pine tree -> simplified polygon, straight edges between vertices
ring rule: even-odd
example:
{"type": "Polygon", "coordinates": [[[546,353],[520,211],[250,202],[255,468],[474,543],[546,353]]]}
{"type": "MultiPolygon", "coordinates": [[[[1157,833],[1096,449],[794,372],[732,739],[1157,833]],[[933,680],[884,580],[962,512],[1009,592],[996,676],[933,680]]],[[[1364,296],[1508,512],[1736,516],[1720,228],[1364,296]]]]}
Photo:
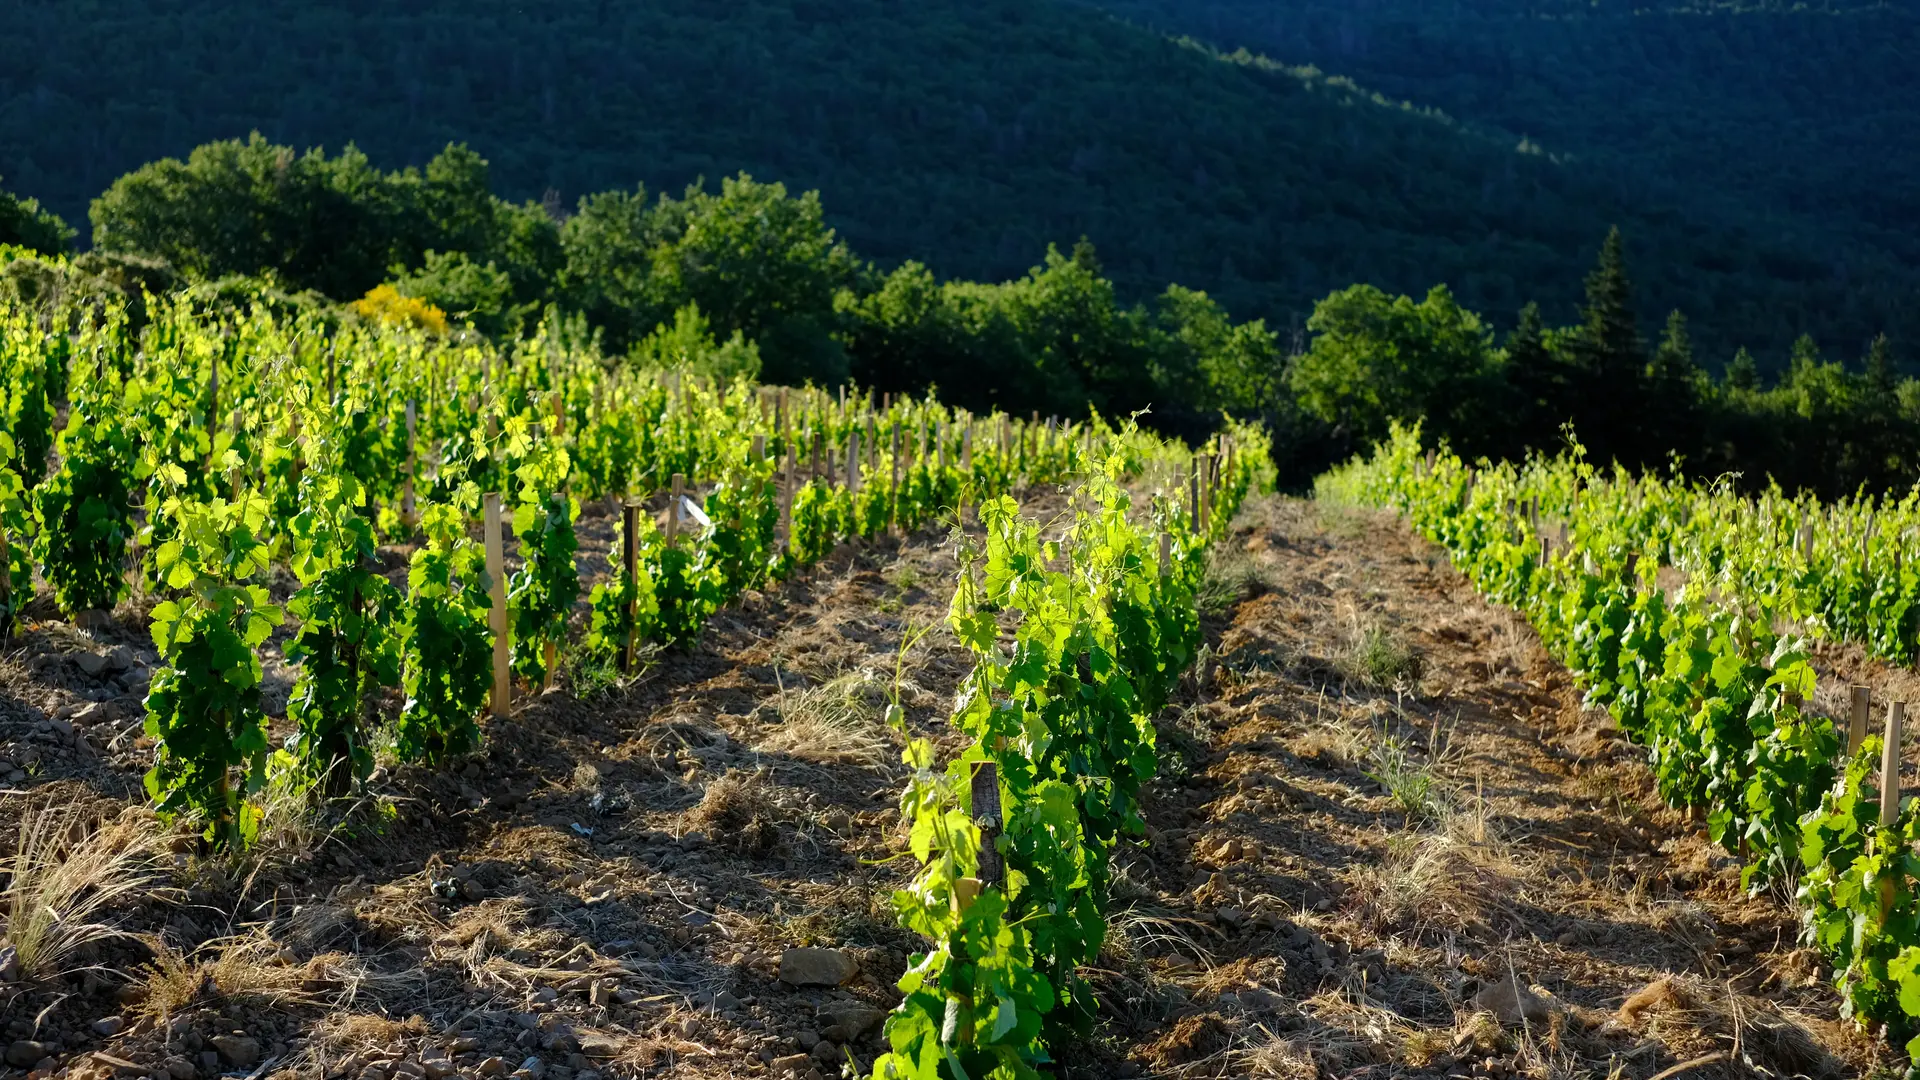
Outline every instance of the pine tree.
{"type": "Polygon", "coordinates": [[[1759,381],[1757,363],[1748,349],[1742,346],[1726,366],[1723,379],[1724,386],[1729,390],[1742,391],[1757,390],[1759,381]]]}
{"type": "Polygon", "coordinates": [[[1659,459],[1668,448],[1660,432],[1649,430],[1646,348],[1632,309],[1632,287],[1626,271],[1623,238],[1617,227],[1610,231],[1595,268],[1587,277],[1581,324],[1569,344],[1575,372],[1574,402],[1581,410],[1576,422],[1580,435],[1597,461],[1617,460],[1630,465],[1659,459]]]}
{"type": "Polygon", "coordinates": [[[1893,391],[1898,377],[1893,363],[1889,338],[1884,333],[1877,336],[1870,345],[1865,362],[1865,374],[1869,385],[1875,391],[1883,394],[1893,391]]]}
{"type": "Polygon", "coordinates": [[[1616,226],[1610,232],[1601,252],[1598,264],[1585,280],[1586,301],[1583,305],[1580,350],[1597,375],[1628,376],[1639,373],[1645,362],[1645,348],[1632,308],[1632,285],[1626,273],[1623,235],[1616,226]]]}
{"type": "Polygon", "coordinates": [[[1662,339],[1648,368],[1649,380],[1658,393],[1680,392],[1694,383],[1698,370],[1693,356],[1686,318],[1677,308],[1669,314],[1662,339]]]}

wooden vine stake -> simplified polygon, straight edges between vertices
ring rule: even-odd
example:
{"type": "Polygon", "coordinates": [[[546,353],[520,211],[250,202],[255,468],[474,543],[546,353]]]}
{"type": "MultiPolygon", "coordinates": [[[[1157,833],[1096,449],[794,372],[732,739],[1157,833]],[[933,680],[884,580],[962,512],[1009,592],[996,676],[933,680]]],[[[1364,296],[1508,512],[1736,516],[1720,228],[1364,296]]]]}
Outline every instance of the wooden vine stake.
{"type": "Polygon", "coordinates": [[[957,879],[953,893],[955,910],[962,911],[976,899],[983,888],[998,885],[1002,875],[1002,865],[996,842],[1001,831],[1002,810],[998,786],[997,763],[989,761],[977,761],[971,765],[970,787],[972,818],[981,835],[977,856],[977,876],[957,879]]]}
{"type": "Polygon", "coordinates": [[[792,544],[792,505],[795,492],[796,471],[797,463],[794,448],[788,445],[785,464],[785,478],[780,506],[781,535],[783,551],[790,552],[792,544]]]}
{"type": "Polygon", "coordinates": [[[1867,686],[1855,685],[1851,688],[1851,708],[1847,738],[1847,756],[1849,760],[1856,756],[1866,735],[1870,717],[1871,691],[1867,686]]]}
{"type": "Polygon", "coordinates": [[[1159,573],[1161,577],[1167,577],[1171,575],[1171,535],[1163,530],[1158,537],[1159,573]]]}
{"type": "MultiPolygon", "coordinates": [[[[1887,715],[1882,753],[1879,822],[1881,831],[1890,835],[1899,815],[1901,741],[1905,702],[1895,701],[1890,703],[1887,715]]],[[[1893,882],[1890,877],[1880,881],[1880,912],[1883,922],[1891,910],[1894,901],[1893,882]]]]}
{"type": "Polygon", "coordinates": [[[417,467],[416,438],[417,416],[416,403],[410,399],[405,406],[405,418],[407,445],[406,474],[404,478],[402,500],[402,520],[411,527],[415,516],[415,488],[417,467]]]}
{"type": "Polygon", "coordinates": [[[638,591],[635,587],[638,565],[638,533],[640,507],[630,502],[623,505],[623,566],[629,593],[626,613],[628,626],[622,653],[621,667],[622,673],[633,674],[636,663],[638,591]]]}
{"type": "Polygon", "coordinates": [[[485,563],[490,583],[490,604],[488,620],[493,639],[493,686],[490,708],[492,716],[503,718],[509,715],[511,706],[511,661],[502,533],[501,496],[498,492],[484,495],[483,515],[485,563]]]}
{"type": "Polygon", "coordinates": [[[670,503],[668,510],[668,528],[667,541],[669,546],[677,546],[681,517],[681,503],[685,495],[685,474],[675,473],[672,478],[670,503]]]}
{"type": "Polygon", "coordinates": [[[10,541],[4,524],[0,524],[0,639],[11,638],[14,619],[11,585],[11,564],[10,541]]]}
{"type": "Polygon", "coordinates": [[[1196,457],[1188,471],[1187,482],[1192,530],[1197,533],[1201,531],[1199,496],[1198,457],[1196,457]]]}

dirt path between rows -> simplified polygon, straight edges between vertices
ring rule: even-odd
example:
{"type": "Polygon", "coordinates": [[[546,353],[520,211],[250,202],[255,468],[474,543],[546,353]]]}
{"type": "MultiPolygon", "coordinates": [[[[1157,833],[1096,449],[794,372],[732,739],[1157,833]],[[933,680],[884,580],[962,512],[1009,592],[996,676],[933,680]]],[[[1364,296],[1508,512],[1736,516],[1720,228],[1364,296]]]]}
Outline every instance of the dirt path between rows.
{"type": "MultiPolygon", "coordinates": [[[[366,803],[332,832],[286,830],[251,863],[212,862],[177,844],[155,893],[123,917],[144,938],[91,949],[92,971],[0,986],[8,1074],[193,1080],[221,1075],[360,1079],[828,1076],[870,1066],[914,940],[895,926],[888,897],[903,877],[899,745],[879,716],[896,692],[915,730],[939,736],[966,658],[942,625],[901,656],[903,636],[943,619],[954,563],[940,533],[846,548],[803,579],[747,596],[718,617],[694,652],[667,656],[635,687],[586,697],[553,691],[489,728],[487,748],[443,771],[383,768],[366,803]]],[[[1639,751],[1616,737],[1513,616],[1482,603],[1442,556],[1388,518],[1276,498],[1251,505],[1218,555],[1205,607],[1211,656],[1160,723],[1162,770],[1146,797],[1151,844],[1123,853],[1108,949],[1091,973],[1104,1013],[1088,1044],[1061,1049],[1061,1077],[1649,1077],[1702,1058],[1685,1076],[1859,1076],[1876,1066],[1872,1044],[1843,1022],[1787,906],[1740,893],[1737,867],[1658,801],[1639,751]]],[[[0,776],[6,825],[44,798],[110,818],[135,800],[149,755],[135,724],[143,653],[137,625],[84,633],[43,620],[0,662],[0,776]]]]}

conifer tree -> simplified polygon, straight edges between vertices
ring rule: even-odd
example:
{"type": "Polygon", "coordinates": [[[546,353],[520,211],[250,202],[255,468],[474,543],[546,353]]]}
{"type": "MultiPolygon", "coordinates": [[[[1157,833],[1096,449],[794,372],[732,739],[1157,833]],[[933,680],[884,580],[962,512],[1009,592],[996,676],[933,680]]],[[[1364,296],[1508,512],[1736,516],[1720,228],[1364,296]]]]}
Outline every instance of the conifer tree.
{"type": "Polygon", "coordinates": [[[1893,391],[1897,380],[1888,337],[1883,333],[1875,337],[1870,345],[1865,362],[1865,374],[1869,385],[1875,392],[1883,394],[1893,391]]]}
{"type": "Polygon", "coordinates": [[[1759,380],[1757,364],[1749,350],[1743,346],[1738,349],[1735,355],[1726,365],[1723,382],[1727,390],[1750,391],[1758,388],[1759,380]]]}
{"type": "Polygon", "coordinates": [[[1669,314],[1664,333],[1648,370],[1651,383],[1657,392],[1668,393],[1683,387],[1691,387],[1698,370],[1693,355],[1686,319],[1683,313],[1676,309],[1669,314]]]}
{"type": "Polygon", "coordinates": [[[1595,269],[1586,277],[1582,321],[1569,343],[1570,359],[1575,370],[1572,389],[1579,407],[1578,432],[1597,462],[1616,460],[1629,465],[1644,464],[1663,456],[1666,448],[1659,432],[1648,428],[1655,418],[1648,416],[1649,395],[1646,380],[1647,354],[1632,307],[1632,287],[1626,271],[1623,238],[1617,227],[1610,231],[1595,269]]]}

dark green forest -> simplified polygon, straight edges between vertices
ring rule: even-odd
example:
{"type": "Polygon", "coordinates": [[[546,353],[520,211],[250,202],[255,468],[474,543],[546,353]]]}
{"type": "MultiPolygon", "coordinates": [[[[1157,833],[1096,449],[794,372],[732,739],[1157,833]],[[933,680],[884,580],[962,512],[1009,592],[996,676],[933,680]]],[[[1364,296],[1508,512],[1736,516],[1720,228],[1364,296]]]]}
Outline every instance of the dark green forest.
{"type": "Polygon", "coordinates": [[[1803,272],[1851,278],[1866,270],[1843,254],[1848,245],[1885,252],[1911,266],[1920,261],[1920,191],[1911,181],[1920,163],[1920,99],[1914,95],[1913,58],[1920,53],[1920,9],[1913,4],[1848,0],[1378,0],[1365,4],[1311,0],[1085,0],[1090,6],[1164,32],[1193,35],[1228,50],[1244,48],[1339,73],[1391,98],[1416,101],[1513,140],[1528,138],[1574,167],[1665,202],[1683,204],[1699,192],[1737,211],[1757,232],[1845,239],[1803,272]]]}
{"type": "MultiPolygon", "coordinates": [[[[11,55],[0,71],[0,174],[74,223],[113,180],[142,164],[257,130],[276,143],[339,149],[353,141],[377,167],[422,166],[448,142],[465,142],[488,159],[499,195],[570,209],[584,193],[645,186],[663,192],[741,172],[822,193],[828,221],[852,250],[886,268],[917,258],[942,277],[999,282],[1020,276],[1049,246],[1090,238],[1124,301],[1149,300],[1173,280],[1206,291],[1240,319],[1259,318],[1291,334],[1322,295],[1359,280],[1408,294],[1445,280],[1464,302],[1507,324],[1527,301],[1570,318],[1587,254],[1614,223],[1633,241],[1641,288],[1654,306],[1688,311],[1709,365],[1745,346],[1774,370],[1802,332],[1854,352],[1880,332],[1913,339],[1915,265],[1868,235],[1829,231],[1817,217],[1764,209],[1647,169],[1551,157],[1499,127],[1424,110],[1453,96],[1421,93],[1409,74],[1377,102],[1368,85],[1175,40],[1082,6],[1025,0],[754,0],[718,5],[691,0],[421,3],[5,0],[0,25],[11,55]]],[[[1754,168],[1793,174],[1769,157],[1754,168]]]]}

